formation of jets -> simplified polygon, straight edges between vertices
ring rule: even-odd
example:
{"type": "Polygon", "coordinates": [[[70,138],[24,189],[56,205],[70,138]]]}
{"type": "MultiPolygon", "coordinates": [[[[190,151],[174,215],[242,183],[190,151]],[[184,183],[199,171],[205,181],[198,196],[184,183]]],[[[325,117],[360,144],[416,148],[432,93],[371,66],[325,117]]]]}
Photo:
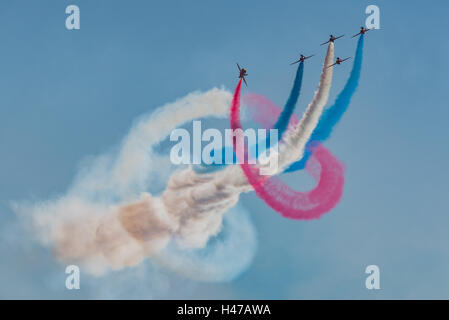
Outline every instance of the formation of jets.
{"type": "MultiPolygon", "coordinates": [[[[246,87],[247,85],[246,78],[244,77],[248,75],[246,69],[240,67],[238,63],[237,62],[237,66],[239,70],[239,78],[243,79],[243,82],[244,80],[246,87]]],[[[289,64],[292,65],[300,62],[304,62],[305,60],[310,58],[314,56],[316,54],[313,54],[309,56],[305,56],[302,54],[300,54],[300,58],[296,61],[289,64]]],[[[327,68],[337,65],[338,65],[353,57],[349,57],[342,59],[338,56],[336,60],[333,64],[326,67],[327,68]]],[[[321,46],[327,44],[343,37],[344,35],[345,34],[336,37],[331,34],[328,41],[325,42],[320,44],[321,46]]],[[[362,26],[360,29],[359,33],[355,34],[350,38],[353,38],[359,35],[364,35],[364,34],[373,29],[368,29],[362,26]]]]}

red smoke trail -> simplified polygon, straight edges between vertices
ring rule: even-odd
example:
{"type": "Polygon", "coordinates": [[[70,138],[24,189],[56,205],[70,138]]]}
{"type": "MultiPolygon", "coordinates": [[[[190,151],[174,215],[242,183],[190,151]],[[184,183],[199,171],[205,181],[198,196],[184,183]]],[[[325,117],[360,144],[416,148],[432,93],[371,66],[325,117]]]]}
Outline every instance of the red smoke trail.
{"type": "MultiPolygon", "coordinates": [[[[330,211],[340,200],[343,192],[344,184],[344,166],[323,146],[319,145],[314,149],[313,158],[308,161],[306,168],[307,172],[314,178],[317,183],[315,188],[306,192],[299,192],[292,189],[275,177],[262,176],[258,174],[258,168],[253,167],[244,161],[241,165],[242,169],[248,180],[253,187],[260,198],[272,208],[286,218],[302,220],[318,219],[324,214],[330,211]]],[[[236,88],[231,105],[230,125],[236,134],[241,134],[240,130],[236,133],[235,129],[242,129],[240,118],[240,107],[241,79],[236,88]]],[[[264,103],[263,110],[258,110],[259,114],[272,113],[273,109],[267,108],[270,104],[264,103]]],[[[233,141],[234,151],[240,159],[244,160],[243,155],[236,147],[236,137],[233,141]]],[[[266,121],[265,118],[261,118],[262,122],[266,121]]],[[[266,98],[265,102],[269,102],[266,98]]]]}

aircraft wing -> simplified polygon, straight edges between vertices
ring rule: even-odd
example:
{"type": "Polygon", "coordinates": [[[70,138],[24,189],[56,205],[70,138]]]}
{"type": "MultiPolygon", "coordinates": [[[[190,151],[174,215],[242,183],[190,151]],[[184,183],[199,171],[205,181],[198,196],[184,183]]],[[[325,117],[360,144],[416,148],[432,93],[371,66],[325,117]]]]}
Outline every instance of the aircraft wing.
{"type": "Polygon", "coordinates": [[[298,60],[290,64],[291,65],[295,64],[301,61],[301,59],[298,60]]]}
{"type": "Polygon", "coordinates": [[[343,62],[353,57],[349,57],[347,58],[346,58],[340,61],[343,62]]]}
{"type": "Polygon", "coordinates": [[[329,68],[336,65],[338,63],[334,63],[334,64],[328,66],[327,68],[329,68]]]}
{"type": "Polygon", "coordinates": [[[353,38],[361,34],[361,32],[360,32],[356,34],[351,37],[352,38],[353,38]]]}
{"type": "Polygon", "coordinates": [[[236,63],[238,67],[239,71],[241,71],[241,69],[238,63],[236,63]]]}
{"type": "Polygon", "coordinates": [[[335,38],[335,40],[338,39],[342,38],[344,35],[344,34],[340,36],[335,38]]]}
{"type": "Polygon", "coordinates": [[[319,45],[324,45],[330,42],[330,40],[321,44],[319,45]]]}
{"type": "Polygon", "coordinates": [[[307,59],[312,57],[316,54],[311,55],[304,58],[307,59]]]}
{"type": "Polygon", "coordinates": [[[242,77],[243,80],[246,86],[247,86],[247,81],[246,83],[245,77],[242,77]]]}

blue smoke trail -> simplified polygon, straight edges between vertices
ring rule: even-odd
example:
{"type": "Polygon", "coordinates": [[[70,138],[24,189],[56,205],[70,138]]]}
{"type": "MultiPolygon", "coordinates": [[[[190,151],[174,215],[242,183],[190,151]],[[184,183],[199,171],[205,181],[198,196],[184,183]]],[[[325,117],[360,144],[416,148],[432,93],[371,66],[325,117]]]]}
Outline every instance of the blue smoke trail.
{"type": "Polygon", "coordinates": [[[338,96],[334,104],[323,112],[323,113],[305,148],[303,157],[299,160],[288,167],[284,172],[291,172],[304,169],[308,159],[312,155],[314,147],[313,143],[318,141],[321,142],[328,139],[337,123],[338,123],[350,104],[351,99],[357,88],[360,76],[362,63],[363,53],[364,35],[361,35],[359,38],[352,70],[345,86],[338,96]]]}
{"type": "Polygon", "coordinates": [[[301,61],[298,67],[293,87],[291,91],[290,95],[284,108],[277,121],[272,128],[278,129],[278,139],[280,140],[283,134],[287,129],[290,119],[295,107],[299,97],[301,88],[304,68],[304,63],[305,62],[301,61]]]}
{"type": "MultiPolygon", "coordinates": [[[[302,83],[304,68],[304,63],[305,62],[301,61],[298,66],[293,86],[288,99],[280,115],[273,127],[273,129],[278,129],[278,142],[282,137],[282,136],[287,129],[290,119],[300,95],[302,83]]],[[[227,164],[218,164],[214,163],[210,165],[206,165],[194,166],[194,170],[198,173],[209,173],[218,170],[222,169],[227,164]]],[[[262,151],[266,149],[266,146],[270,146],[270,139],[269,132],[268,130],[267,138],[262,146],[262,150],[260,150],[258,144],[249,147],[250,154],[258,154],[262,151]]],[[[233,162],[236,163],[236,156],[233,150],[233,146],[227,147],[221,149],[222,155],[222,159],[225,159],[226,149],[230,147],[229,153],[233,152],[233,162]]],[[[214,154],[212,150],[211,156],[212,158],[214,154]]]]}

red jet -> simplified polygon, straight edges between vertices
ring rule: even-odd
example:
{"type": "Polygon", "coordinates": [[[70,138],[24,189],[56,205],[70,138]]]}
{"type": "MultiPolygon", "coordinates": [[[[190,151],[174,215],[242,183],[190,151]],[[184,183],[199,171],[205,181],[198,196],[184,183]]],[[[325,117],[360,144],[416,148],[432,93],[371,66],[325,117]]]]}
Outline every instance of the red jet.
{"type": "Polygon", "coordinates": [[[330,35],[330,37],[328,41],[321,44],[322,45],[324,45],[328,43],[333,42],[338,39],[342,38],[344,35],[343,35],[336,37],[332,36],[334,35],[330,35]]]}
{"type": "Polygon", "coordinates": [[[372,30],[372,28],[370,29],[366,29],[366,28],[362,26],[359,33],[351,37],[352,38],[353,38],[359,35],[363,35],[367,32],[371,30],[372,30]]]}
{"type": "Polygon", "coordinates": [[[327,68],[331,67],[335,65],[339,65],[343,62],[351,58],[352,57],[344,58],[346,59],[341,59],[338,57],[337,56],[336,62],[333,64],[327,67],[327,68]]]}
{"type": "Polygon", "coordinates": [[[237,62],[237,66],[239,70],[240,74],[239,73],[239,78],[243,79],[244,82],[247,87],[247,81],[246,83],[245,76],[247,76],[248,75],[246,71],[246,69],[240,67],[238,63],[237,62]]]}
{"type": "Polygon", "coordinates": [[[291,65],[295,64],[299,62],[304,62],[305,60],[314,56],[314,54],[306,57],[307,56],[305,56],[301,54],[300,57],[300,59],[290,64],[291,65]]]}

